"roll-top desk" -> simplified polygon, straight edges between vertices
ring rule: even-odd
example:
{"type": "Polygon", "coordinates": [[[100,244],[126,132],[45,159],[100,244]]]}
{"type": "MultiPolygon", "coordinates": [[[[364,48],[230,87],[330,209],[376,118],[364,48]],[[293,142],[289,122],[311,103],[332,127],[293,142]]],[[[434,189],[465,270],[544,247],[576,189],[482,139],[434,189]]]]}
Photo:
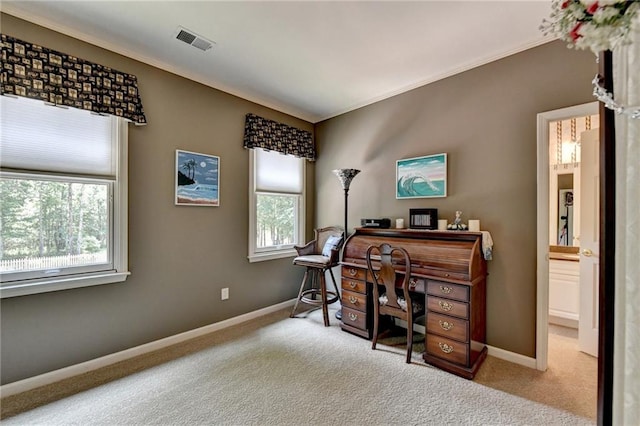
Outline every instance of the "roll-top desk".
{"type": "MultiPolygon", "coordinates": [[[[482,252],[482,233],[475,232],[356,228],[355,233],[348,238],[344,245],[341,265],[342,307],[342,329],[368,339],[372,339],[373,312],[371,290],[372,280],[367,271],[365,255],[368,247],[384,243],[405,248],[409,253],[411,261],[410,290],[425,295],[426,316],[425,321],[425,350],[423,357],[426,362],[439,368],[472,380],[486,356],[486,285],[487,267],[482,252]]],[[[404,273],[404,265],[400,263],[396,266],[399,274],[404,273]]]]}

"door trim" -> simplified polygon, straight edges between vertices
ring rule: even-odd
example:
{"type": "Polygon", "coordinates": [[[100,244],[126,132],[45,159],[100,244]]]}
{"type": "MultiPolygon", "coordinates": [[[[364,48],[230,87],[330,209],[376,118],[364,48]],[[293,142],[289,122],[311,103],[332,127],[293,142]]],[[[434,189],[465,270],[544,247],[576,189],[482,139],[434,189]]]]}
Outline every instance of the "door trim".
{"type": "Polygon", "coordinates": [[[548,356],[549,278],[549,264],[548,260],[549,246],[549,168],[550,164],[549,155],[549,123],[553,121],[568,119],[572,117],[599,114],[598,101],[541,113],[537,114],[537,266],[536,271],[537,275],[536,306],[536,369],[542,371],[547,370],[548,356]]]}

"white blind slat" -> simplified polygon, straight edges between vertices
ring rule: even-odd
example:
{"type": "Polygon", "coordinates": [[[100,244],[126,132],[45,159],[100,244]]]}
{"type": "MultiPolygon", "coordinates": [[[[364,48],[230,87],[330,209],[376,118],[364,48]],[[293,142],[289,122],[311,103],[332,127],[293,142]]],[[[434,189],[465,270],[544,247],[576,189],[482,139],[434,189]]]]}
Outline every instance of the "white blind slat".
{"type": "Polygon", "coordinates": [[[256,160],[257,164],[256,171],[256,191],[266,191],[290,193],[301,193],[303,189],[302,174],[304,160],[290,155],[284,155],[278,152],[272,151],[267,151],[260,149],[256,149],[256,160]]]}
{"type": "Polygon", "coordinates": [[[40,171],[98,175],[111,177],[115,175],[112,147],[113,126],[111,117],[92,114],[87,111],[70,108],[60,108],[48,105],[41,101],[24,98],[14,98],[0,95],[0,166],[13,168],[40,171]]]}

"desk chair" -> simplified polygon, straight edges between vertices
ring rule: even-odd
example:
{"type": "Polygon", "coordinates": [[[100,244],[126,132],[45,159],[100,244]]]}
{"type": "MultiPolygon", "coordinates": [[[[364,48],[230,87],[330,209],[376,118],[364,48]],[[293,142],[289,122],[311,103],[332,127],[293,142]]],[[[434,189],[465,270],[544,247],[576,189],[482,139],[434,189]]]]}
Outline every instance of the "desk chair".
{"type": "Polygon", "coordinates": [[[337,227],[327,227],[315,229],[315,239],[302,246],[294,246],[299,256],[292,261],[294,265],[307,267],[301,284],[298,296],[290,317],[294,318],[299,302],[322,307],[325,326],[329,326],[328,305],[341,300],[332,268],[338,265],[340,248],[343,242],[343,231],[337,227]],[[325,272],[329,270],[335,291],[326,291],[325,272]],[[306,283],[310,284],[310,288],[305,290],[306,283]]]}
{"type": "Polygon", "coordinates": [[[386,243],[379,246],[371,246],[367,249],[366,258],[369,274],[373,281],[373,291],[374,319],[372,349],[376,349],[380,317],[385,314],[406,321],[407,325],[407,348],[406,363],[411,363],[414,316],[424,313],[424,305],[412,300],[409,290],[409,283],[411,275],[411,264],[408,252],[403,247],[393,247],[386,243]],[[394,251],[400,255],[400,259],[396,258],[396,264],[404,264],[405,270],[401,288],[396,288],[396,271],[393,257],[394,251]],[[373,268],[372,259],[379,260],[379,268],[373,268]],[[379,252],[379,256],[372,255],[373,250],[379,252]],[[381,287],[385,293],[380,294],[381,287]]]}

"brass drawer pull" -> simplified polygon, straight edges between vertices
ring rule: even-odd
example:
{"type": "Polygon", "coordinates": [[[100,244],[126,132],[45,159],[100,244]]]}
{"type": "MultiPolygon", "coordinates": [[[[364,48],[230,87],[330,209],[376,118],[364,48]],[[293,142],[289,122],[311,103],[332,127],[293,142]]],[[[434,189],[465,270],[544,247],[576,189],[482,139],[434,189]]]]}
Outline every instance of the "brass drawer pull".
{"type": "Polygon", "coordinates": [[[445,343],[439,342],[439,346],[443,353],[449,354],[454,351],[454,350],[453,346],[451,346],[445,343]]]}
{"type": "Polygon", "coordinates": [[[350,302],[355,305],[356,303],[357,305],[358,300],[357,298],[353,296],[349,296],[349,302],[350,302]]]}
{"type": "Polygon", "coordinates": [[[357,287],[357,283],[352,281],[349,282],[349,287],[352,287],[350,288],[355,289],[357,287]]]}
{"type": "Polygon", "coordinates": [[[439,320],[439,325],[440,323],[441,328],[447,331],[451,330],[453,328],[454,324],[447,321],[445,321],[439,320]]]}
{"type": "Polygon", "coordinates": [[[349,319],[352,321],[356,321],[358,319],[358,315],[351,313],[349,313],[349,319]]]}
{"type": "Polygon", "coordinates": [[[440,289],[443,293],[447,294],[451,293],[452,289],[452,288],[447,286],[441,285],[440,284],[440,289]]]}
{"type": "Polygon", "coordinates": [[[348,272],[350,276],[356,276],[357,274],[357,270],[353,268],[350,268],[348,272]]]}
{"type": "Polygon", "coordinates": [[[453,307],[454,306],[450,303],[443,301],[439,301],[438,303],[441,309],[445,311],[450,311],[453,307]]]}

